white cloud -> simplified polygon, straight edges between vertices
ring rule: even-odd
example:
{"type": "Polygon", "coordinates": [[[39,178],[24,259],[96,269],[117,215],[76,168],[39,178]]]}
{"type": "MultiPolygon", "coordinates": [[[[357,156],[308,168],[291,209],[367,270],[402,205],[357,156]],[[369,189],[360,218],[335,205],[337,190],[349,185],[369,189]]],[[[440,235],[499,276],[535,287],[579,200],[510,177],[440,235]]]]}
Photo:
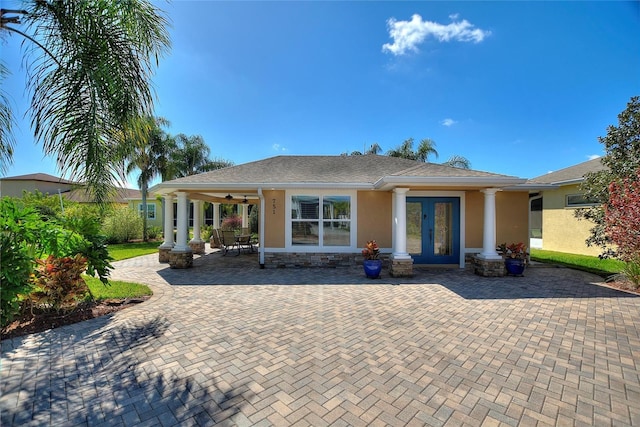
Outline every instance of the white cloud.
{"type": "Polygon", "coordinates": [[[440,122],[444,126],[449,127],[457,123],[456,121],[450,118],[446,118],[440,122]]]}
{"type": "Polygon", "coordinates": [[[593,155],[589,155],[586,157],[590,160],[597,159],[595,158],[599,158],[602,156],[595,154],[591,154],[593,155]]]}
{"type": "Polygon", "coordinates": [[[280,144],[275,143],[272,145],[272,149],[275,151],[280,152],[285,152],[287,151],[286,147],[280,145],[280,144]]]}
{"type": "Polygon", "coordinates": [[[389,36],[393,39],[393,43],[385,43],[382,48],[383,52],[389,52],[395,55],[402,55],[409,51],[418,51],[417,46],[424,41],[427,37],[432,36],[440,42],[457,41],[478,43],[491,34],[490,31],[482,30],[477,28],[466,20],[457,21],[458,15],[449,15],[453,22],[446,25],[430,21],[423,21],[421,15],[413,14],[411,21],[398,21],[394,18],[388,19],[387,24],[389,32],[389,36]]]}

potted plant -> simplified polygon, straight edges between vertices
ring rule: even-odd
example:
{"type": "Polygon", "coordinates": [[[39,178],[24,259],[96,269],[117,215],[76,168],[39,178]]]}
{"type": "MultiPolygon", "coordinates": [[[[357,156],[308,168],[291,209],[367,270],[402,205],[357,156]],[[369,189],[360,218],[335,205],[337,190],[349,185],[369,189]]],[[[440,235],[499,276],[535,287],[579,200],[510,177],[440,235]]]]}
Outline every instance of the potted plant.
{"type": "Polygon", "coordinates": [[[508,245],[505,243],[499,245],[498,250],[503,256],[505,260],[505,264],[508,274],[517,275],[522,275],[526,266],[527,248],[522,241],[518,243],[512,243],[508,245]]]}
{"type": "Polygon", "coordinates": [[[366,276],[370,278],[379,278],[382,268],[382,262],[379,258],[379,248],[375,240],[370,240],[372,241],[368,241],[362,252],[364,260],[363,265],[366,276]]]}

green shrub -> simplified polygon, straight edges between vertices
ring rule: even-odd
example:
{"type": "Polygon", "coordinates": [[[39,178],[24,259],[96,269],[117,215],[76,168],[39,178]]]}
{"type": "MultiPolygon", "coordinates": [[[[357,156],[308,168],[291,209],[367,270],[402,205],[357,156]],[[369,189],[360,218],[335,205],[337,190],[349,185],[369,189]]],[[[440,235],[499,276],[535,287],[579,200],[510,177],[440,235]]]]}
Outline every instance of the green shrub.
{"type": "Polygon", "coordinates": [[[147,229],[147,237],[152,240],[155,240],[159,238],[162,234],[162,230],[160,227],[156,226],[152,226],[147,229]]]}
{"type": "Polygon", "coordinates": [[[13,198],[4,197],[0,201],[0,232],[0,322],[2,326],[6,325],[19,310],[19,296],[28,294],[31,289],[29,278],[34,269],[34,263],[37,237],[39,230],[44,224],[39,215],[34,209],[20,207],[13,198]]]}
{"type": "Polygon", "coordinates": [[[126,207],[120,207],[115,209],[105,217],[103,224],[103,232],[105,235],[108,243],[125,243],[131,240],[142,238],[143,219],[135,211],[126,207]]]}
{"type": "Polygon", "coordinates": [[[259,213],[259,209],[258,205],[254,205],[251,210],[250,214],[249,215],[249,225],[251,233],[258,233],[259,213]]]}
{"type": "Polygon", "coordinates": [[[201,239],[205,241],[209,241],[213,232],[213,226],[211,225],[204,225],[201,229],[201,239]]]}
{"type": "MultiPolygon", "coordinates": [[[[22,200],[5,197],[0,200],[0,261],[0,321],[4,327],[18,311],[21,300],[28,297],[40,299],[42,294],[31,294],[37,278],[42,277],[42,264],[38,273],[36,268],[41,258],[47,255],[57,259],[74,259],[79,257],[83,259],[82,270],[106,283],[111,267],[111,258],[107,252],[105,236],[101,235],[101,223],[99,217],[94,209],[76,205],[62,214],[46,204],[38,205],[43,199],[39,194],[27,196],[27,207],[22,200]]],[[[73,277],[62,275],[57,280],[62,293],[69,291],[70,295],[62,295],[58,298],[75,298],[75,283],[63,284],[66,277],[73,283],[73,277]]],[[[42,292],[41,286],[34,292],[42,292]]]]}
{"type": "Polygon", "coordinates": [[[78,302],[84,300],[90,293],[82,274],[86,269],[88,260],[78,253],[75,257],[58,257],[50,256],[45,260],[38,260],[37,272],[32,278],[34,289],[29,296],[29,301],[37,307],[53,310],[57,312],[64,311],[69,311],[75,308],[78,302]]]}
{"type": "Polygon", "coordinates": [[[631,282],[630,283],[634,289],[638,289],[640,286],[640,255],[626,262],[621,274],[627,282],[631,282]]]}

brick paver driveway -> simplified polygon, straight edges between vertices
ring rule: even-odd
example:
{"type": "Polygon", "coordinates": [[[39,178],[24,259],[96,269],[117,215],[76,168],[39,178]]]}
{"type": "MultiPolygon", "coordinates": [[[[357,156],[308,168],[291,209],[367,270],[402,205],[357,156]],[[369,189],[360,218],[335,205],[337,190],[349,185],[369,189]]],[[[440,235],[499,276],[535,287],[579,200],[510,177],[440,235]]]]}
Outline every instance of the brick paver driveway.
{"type": "Polygon", "coordinates": [[[157,263],[156,255],[118,263],[113,277],[149,283],[156,295],[148,302],[113,315],[38,334],[2,342],[2,379],[0,403],[2,425],[309,425],[313,426],[418,425],[640,425],[640,298],[592,284],[598,277],[565,269],[531,268],[524,278],[483,279],[465,271],[418,271],[415,278],[367,280],[358,269],[264,270],[237,267],[250,258],[237,257],[222,268],[215,253],[196,260],[194,269],[178,271],[157,263]]]}

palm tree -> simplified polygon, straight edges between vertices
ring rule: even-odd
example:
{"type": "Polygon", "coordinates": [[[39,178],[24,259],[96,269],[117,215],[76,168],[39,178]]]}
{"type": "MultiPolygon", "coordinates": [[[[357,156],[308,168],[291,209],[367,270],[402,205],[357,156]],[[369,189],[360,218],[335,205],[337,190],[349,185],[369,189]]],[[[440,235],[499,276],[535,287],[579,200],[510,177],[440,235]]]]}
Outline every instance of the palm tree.
{"type": "MultiPolygon", "coordinates": [[[[30,41],[25,52],[25,63],[27,67],[27,86],[31,95],[30,116],[36,140],[42,143],[45,154],[55,156],[62,173],[74,180],[86,183],[88,191],[98,203],[105,204],[116,180],[124,178],[123,161],[127,154],[120,143],[127,123],[137,117],[150,116],[153,110],[153,100],[149,82],[159,57],[170,47],[166,16],[147,0],[55,0],[23,0],[23,10],[1,10],[0,34],[15,33],[30,41]]],[[[1,152],[10,154],[11,150],[3,134],[1,152]]]]}
{"type": "Polygon", "coordinates": [[[156,118],[149,116],[138,120],[135,125],[130,127],[127,136],[127,141],[132,148],[129,154],[126,169],[127,174],[132,172],[136,169],[140,171],[137,182],[141,191],[143,211],[143,240],[147,242],[147,220],[148,216],[147,199],[148,188],[151,181],[158,175],[171,175],[169,160],[176,148],[175,143],[164,131],[162,127],[170,126],[166,119],[160,117],[156,118]]]}
{"type": "Polygon", "coordinates": [[[1,62],[0,65],[0,172],[5,173],[9,164],[10,165],[12,160],[15,141],[12,134],[12,129],[14,122],[12,111],[9,105],[9,101],[5,91],[1,89],[3,86],[3,81],[8,73],[8,69],[1,62]]]}
{"type": "Polygon", "coordinates": [[[201,135],[196,135],[188,136],[184,134],[178,134],[175,138],[177,144],[177,148],[172,155],[172,159],[175,175],[173,178],[188,176],[233,165],[232,162],[221,159],[210,160],[210,148],[205,142],[201,135]]]}
{"type": "Polygon", "coordinates": [[[422,140],[421,141],[416,152],[416,160],[423,162],[427,162],[430,155],[434,155],[437,159],[438,153],[435,147],[436,143],[432,140],[427,138],[422,140]]]}
{"type": "Polygon", "coordinates": [[[392,157],[396,157],[408,159],[413,160],[417,160],[417,156],[413,149],[413,145],[414,139],[410,138],[403,142],[400,146],[394,149],[389,150],[386,155],[392,157]]]}
{"type": "Polygon", "coordinates": [[[375,141],[365,153],[366,154],[372,154],[377,155],[382,152],[382,149],[380,145],[376,142],[375,141]]]}
{"type": "Polygon", "coordinates": [[[471,168],[471,164],[469,160],[462,156],[458,155],[452,155],[447,161],[443,163],[445,165],[463,169],[469,169],[471,168]]]}
{"type": "MultiPolygon", "coordinates": [[[[428,157],[433,154],[437,159],[438,153],[435,147],[435,142],[429,138],[421,140],[419,145],[417,151],[413,151],[413,138],[409,138],[396,148],[388,151],[386,155],[393,157],[397,157],[424,162],[428,162],[428,157]]],[[[464,169],[470,169],[471,164],[469,160],[462,156],[458,155],[454,155],[447,161],[442,164],[464,169]]]]}

